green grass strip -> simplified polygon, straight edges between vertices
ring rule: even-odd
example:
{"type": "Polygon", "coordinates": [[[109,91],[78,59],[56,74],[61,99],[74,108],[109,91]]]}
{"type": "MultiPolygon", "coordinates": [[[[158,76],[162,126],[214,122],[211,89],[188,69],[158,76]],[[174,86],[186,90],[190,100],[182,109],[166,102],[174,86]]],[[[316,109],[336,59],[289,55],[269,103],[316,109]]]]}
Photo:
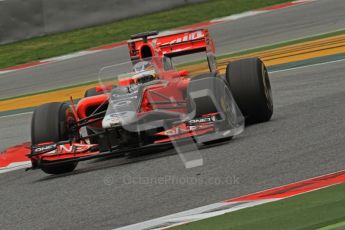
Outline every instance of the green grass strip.
{"type": "Polygon", "coordinates": [[[344,227],[343,229],[345,229],[345,225],[345,221],[335,224],[320,228],[317,230],[333,230],[341,228],[339,227],[344,227]]]}
{"type": "Polygon", "coordinates": [[[253,229],[258,230],[262,229],[266,230],[309,229],[316,229],[335,224],[345,222],[345,184],[338,185],[315,191],[279,201],[261,205],[229,213],[219,216],[191,223],[179,226],[171,229],[178,230],[232,230],[253,229]]]}
{"type": "Polygon", "coordinates": [[[98,46],[128,39],[130,35],[140,32],[156,30],[160,31],[192,24],[246,11],[285,2],[289,2],[291,0],[252,0],[248,1],[238,0],[210,0],[203,3],[191,4],[181,7],[161,12],[119,21],[104,25],[92,27],[61,33],[30,39],[6,45],[0,45],[0,68],[7,67],[66,54],[98,46]]]}

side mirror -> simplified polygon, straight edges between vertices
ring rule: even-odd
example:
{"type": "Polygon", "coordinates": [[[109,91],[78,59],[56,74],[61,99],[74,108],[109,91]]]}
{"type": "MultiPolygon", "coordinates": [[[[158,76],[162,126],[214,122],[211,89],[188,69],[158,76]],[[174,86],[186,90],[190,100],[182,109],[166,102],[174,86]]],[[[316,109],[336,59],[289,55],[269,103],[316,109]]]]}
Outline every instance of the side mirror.
{"type": "Polygon", "coordinates": [[[134,80],[135,79],[129,78],[125,78],[123,79],[119,79],[118,81],[118,85],[121,86],[128,86],[135,83],[134,80]]]}
{"type": "Polygon", "coordinates": [[[178,71],[179,76],[181,77],[185,77],[189,75],[189,74],[188,70],[182,70],[178,71]]]}
{"type": "Polygon", "coordinates": [[[107,84],[103,86],[101,85],[97,85],[95,89],[96,89],[96,92],[101,92],[110,91],[113,87],[113,85],[111,84],[107,84]]]}

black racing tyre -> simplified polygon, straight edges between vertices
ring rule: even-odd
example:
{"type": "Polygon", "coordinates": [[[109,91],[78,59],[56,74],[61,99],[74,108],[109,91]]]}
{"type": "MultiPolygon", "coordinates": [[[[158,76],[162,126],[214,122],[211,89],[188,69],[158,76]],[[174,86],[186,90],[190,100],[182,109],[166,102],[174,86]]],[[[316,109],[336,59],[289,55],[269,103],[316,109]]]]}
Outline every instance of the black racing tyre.
{"type": "Polygon", "coordinates": [[[103,92],[97,92],[95,87],[93,88],[91,88],[85,91],[84,96],[85,97],[89,97],[103,94],[103,92]]]}
{"type": "Polygon", "coordinates": [[[266,67],[262,61],[258,58],[249,58],[230,62],[228,65],[226,71],[226,80],[228,83],[233,96],[243,115],[245,116],[247,124],[259,123],[269,121],[273,113],[273,103],[270,83],[266,67]]]}
{"type": "MultiPolygon", "coordinates": [[[[95,87],[93,88],[91,88],[85,91],[84,96],[85,97],[89,97],[103,94],[103,92],[97,92],[95,87]]],[[[98,137],[90,137],[89,140],[90,140],[90,144],[98,144],[98,137]]],[[[86,129],[87,135],[91,135],[95,134],[90,128],[86,127],[86,129]]]]}
{"type": "MultiPolygon", "coordinates": [[[[36,145],[45,142],[57,142],[61,141],[68,140],[71,135],[77,135],[72,133],[69,127],[75,120],[73,113],[70,107],[65,103],[54,102],[52,103],[44,104],[36,108],[33,114],[31,125],[31,139],[32,145],[36,145]]],[[[63,163],[49,166],[44,164],[42,161],[41,169],[46,173],[51,174],[58,174],[70,172],[74,170],[77,166],[77,162],[63,163]]],[[[38,162],[33,162],[32,162],[34,166],[38,162]]]]}

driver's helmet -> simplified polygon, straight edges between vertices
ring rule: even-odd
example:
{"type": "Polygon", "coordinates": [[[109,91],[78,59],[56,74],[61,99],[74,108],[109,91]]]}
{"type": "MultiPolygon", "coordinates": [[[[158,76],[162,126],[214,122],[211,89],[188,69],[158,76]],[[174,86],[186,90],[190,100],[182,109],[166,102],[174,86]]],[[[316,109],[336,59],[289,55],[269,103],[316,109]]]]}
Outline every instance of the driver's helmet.
{"type": "Polygon", "coordinates": [[[135,74],[135,79],[137,84],[142,84],[157,79],[157,74],[153,65],[150,61],[140,61],[133,66],[133,70],[135,74]]]}
{"type": "Polygon", "coordinates": [[[152,70],[154,69],[153,64],[149,61],[141,61],[139,62],[135,64],[134,63],[133,69],[135,73],[140,73],[148,70],[152,70]]]}

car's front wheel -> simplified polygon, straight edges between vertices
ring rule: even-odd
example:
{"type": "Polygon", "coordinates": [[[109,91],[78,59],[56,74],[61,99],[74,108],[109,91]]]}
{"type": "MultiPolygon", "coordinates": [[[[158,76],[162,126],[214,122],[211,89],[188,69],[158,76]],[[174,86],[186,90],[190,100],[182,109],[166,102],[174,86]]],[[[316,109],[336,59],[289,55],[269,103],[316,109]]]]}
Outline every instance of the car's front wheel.
{"type": "MultiPolygon", "coordinates": [[[[33,114],[31,126],[31,139],[32,145],[35,145],[46,142],[57,142],[67,140],[70,138],[70,135],[74,135],[69,128],[75,121],[71,108],[65,103],[54,102],[52,103],[44,104],[36,108],[33,114]]],[[[71,162],[51,165],[43,164],[46,162],[40,162],[40,166],[42,170],[46,173],[51,174],[60,174],[70,172],[74,170],[77,166],[77,162],[71,162]]],[[[36,165],[39,163],[34,161],[31,164],[36,165]]]]}

